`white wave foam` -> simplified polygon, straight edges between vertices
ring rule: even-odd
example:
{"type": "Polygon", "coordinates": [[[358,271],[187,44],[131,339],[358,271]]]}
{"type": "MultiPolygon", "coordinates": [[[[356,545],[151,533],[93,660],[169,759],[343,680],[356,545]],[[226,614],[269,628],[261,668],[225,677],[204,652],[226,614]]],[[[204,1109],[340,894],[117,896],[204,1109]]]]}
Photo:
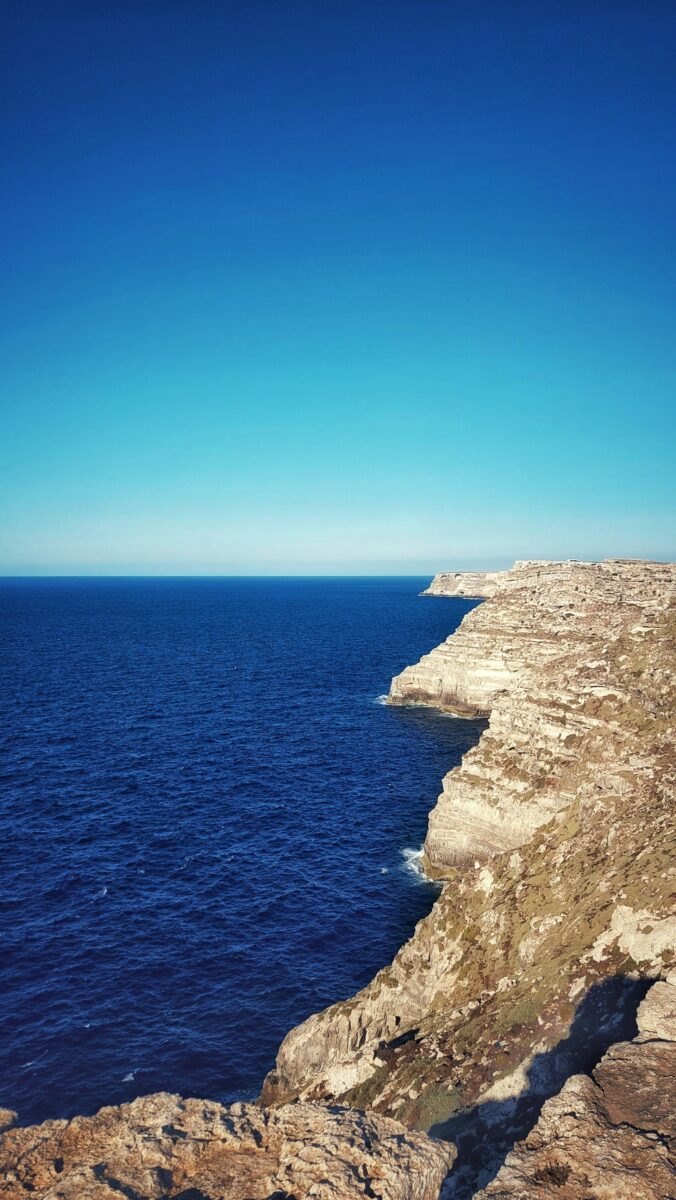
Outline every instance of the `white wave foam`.
{"type": "Polygon", "coordinates": [[[123,1077],[123,1082],[130,1082],[134,1081],[136,1075],[141,1068],[135,1068],[123,1077]]]}
{"type": "Polygon", "coordinates": [[[375,698],[374,703],[385,706],[388,705],[388,696],[386,693],[375,698]]]}
{"type": "Polygon", "coordinates": [[[419,884],[438,890],[440,886],[436,881],[429,879],[423,870],[422,864],[423,852],[423,847],[417,848],[405,848],[400,852],[403,860],[403,868],[412,875],[419,884]]]}
{"type": "Polygon", "coordinates": [[[419,879],[426,880],[422,867],[423,847],[418,849],[412,848],[405,848],[400,852],[403,859],[405,868],[419,879]]]}

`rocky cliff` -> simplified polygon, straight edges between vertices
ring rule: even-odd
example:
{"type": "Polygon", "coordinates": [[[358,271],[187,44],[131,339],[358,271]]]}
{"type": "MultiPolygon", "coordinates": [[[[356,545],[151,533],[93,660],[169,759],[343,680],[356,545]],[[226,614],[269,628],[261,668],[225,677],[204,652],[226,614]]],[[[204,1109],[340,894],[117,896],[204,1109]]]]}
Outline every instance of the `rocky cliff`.
{"type": "Polygon", "coordinates": [[[578,778],[566,768],[577,761],[579,744],[596,732],[604,736],[630,695],[633,679],[628,664],[612,660],[607,651],[624,633],[634,651],[650,633],[650,623],[668,605],[676,577],[671,565],[626,561],[595,564],[532,562],[517,563],[502,579],[494,599],[469,613],[453,636],[391,682],[390,701],[396,704],[429,704],[459,713],[490,714],[490,727],[476,748],[444,779],[442,795],[431,815],[425,849],[429,869],[443,875],[449,867],[484,859],[501,850],[518,848],[538,828],[571,803],[578,778]]]}
{"type": "Polygon", "coordinates": [[[436,596],[478,598],[486,598],[495,594],[499,584],[507,572],[498,572],[479,571],[475,572],[455,572],[436,574],[429,586],[419,594],[425,596],[436,596]]]}
{"type": "Polygon", "coordinates": [[[391,698],[394,703],[427,703],[458,711],[490,713],[490,724],[477,746],[447,778],[425,842],[428,866],[446,881],[435,907],[395,958],[360,994],[310,1018],[286,1037],[264,1091],[268,1100],[303,1098],[369,1106],[458,1143],[461,1153],[452,1195],[465,1196],[516,1139],[528,1131],[545,1098],[553,1095],[572,1072],[589,1070],[612,1041],[632,1034],[635,1011],[647,981],[664,975],[673,964],[676,930],[673,908],[674,663],[674,566],[623,561],[598,564],[518,563],[490,600],[471,612],[451,639],[392,682],[391,698]]]}

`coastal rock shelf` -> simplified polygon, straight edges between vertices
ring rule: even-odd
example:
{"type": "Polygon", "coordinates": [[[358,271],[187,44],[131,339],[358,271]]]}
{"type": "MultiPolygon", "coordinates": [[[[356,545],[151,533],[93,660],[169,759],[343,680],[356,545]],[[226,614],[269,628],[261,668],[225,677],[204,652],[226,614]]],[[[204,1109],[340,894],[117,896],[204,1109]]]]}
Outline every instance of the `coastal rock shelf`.
{"type": "Polygon", "coordinates": [[[453,1196],[471,1195],[489,1164],[529,1130],[545,1097],[554,1095],[571,1073],[589,1070],[612,1041],[632,1035],[633,1017],[645,980],[664,977],[674,960],[676,921],[673,914],[674,686],[674,566],[619,560],[600,564],[519,562],[488,601],[471,612],[449,640],[392,682],[391,700],[490,713],[490,724],[477,746],[447,778],[425,842],[428,867],[446,882],[432,911],[395,958],[362,992],[308,1019],[286,1037],[263,1093],[268,1102],[302,1098],[367,1106],[456,1141],[461,1151],[453,1196]]]}

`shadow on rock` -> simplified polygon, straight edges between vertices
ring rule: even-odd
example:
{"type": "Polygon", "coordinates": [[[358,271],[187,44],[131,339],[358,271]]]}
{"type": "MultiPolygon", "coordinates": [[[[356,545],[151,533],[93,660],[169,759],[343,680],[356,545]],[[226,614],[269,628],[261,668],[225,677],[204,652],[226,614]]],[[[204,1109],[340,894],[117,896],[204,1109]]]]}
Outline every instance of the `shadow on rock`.
{"type": "Polygon", "coordinates": [[[527,1071],[527,1087],[518,1094],[499,1099],[491,1099],[457,1112],[449,1119],[430,1128],[430,1136],[453,1141],[458,1148],[458,1157],[442,1193],[444,1200],[466,1200],[494,1178],[514,1144],[525,1137],[536,1123],[544,1102],[559,1091],[569,1076],[580,1073],[589,1074],[613,1043],[632,1039],[637,1033],[636,1010],[654,980],[638,980],[616,975],[593,986],[586,994],[577,1009],[568,1036],[549,1050],[535,1056],[527,1071]]]}

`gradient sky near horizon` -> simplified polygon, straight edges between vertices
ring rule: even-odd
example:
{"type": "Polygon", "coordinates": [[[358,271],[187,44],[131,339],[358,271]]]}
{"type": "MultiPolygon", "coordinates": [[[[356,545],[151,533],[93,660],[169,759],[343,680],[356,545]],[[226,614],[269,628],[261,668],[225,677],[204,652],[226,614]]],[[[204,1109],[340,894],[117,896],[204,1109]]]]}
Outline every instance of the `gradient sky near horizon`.
{"type": "Polygon", "coordinates": [[[1,304],[3,376],[0,457],[0,569],[1,573],[417,573],[531,557],[675,556],[676,6],[669,0],[466,0],[284,0],[6,0],[2,7],[3,287],[1,304]]]}

